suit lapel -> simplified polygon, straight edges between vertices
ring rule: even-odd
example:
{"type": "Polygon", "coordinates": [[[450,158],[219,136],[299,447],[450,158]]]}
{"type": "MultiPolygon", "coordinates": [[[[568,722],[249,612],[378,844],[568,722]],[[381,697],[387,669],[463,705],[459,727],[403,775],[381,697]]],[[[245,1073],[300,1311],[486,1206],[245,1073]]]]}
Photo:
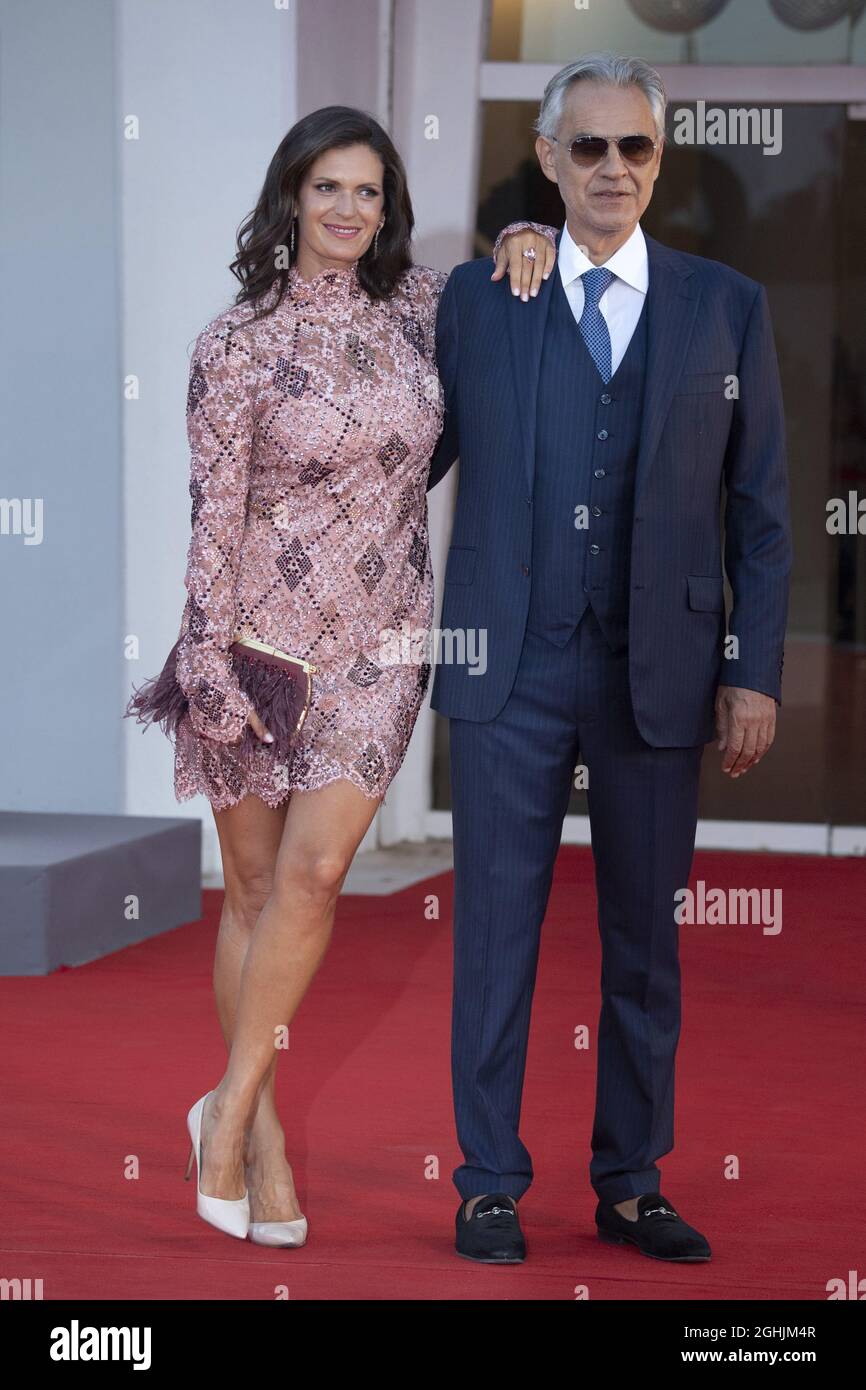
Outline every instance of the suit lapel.
{"type": "MultiPolygon", "coordinates": [[[[524,303],[505,286],[506,295],[508,302],[506,306],[514,396],[520,425],[528,490],[531,496],[534,481],[537,399],[544,331],[553,293],[558,287],[559,271],[556,262],[547,281],[543,281],[535,301],[524,303]]],[[[556,244],[558,252],[561,230],[557,235],[556,244]]]]}
{"type": "MultiPolygon", "coordinates": [[[[649,283],[647,301],[647,359],[635,488],[635,501],[645,481],[678,381],[687,360],[700,298],[700,288],[686,260],[645,233],[649,265],[649,283]]],[[[526,304],[506,290],[508,303],[506,307],[513,388],[520,427],[527,483],[531,495],[535,466],[537,397],[544,332],[553,294],[560,289],[558,268],[556,264],[548,280],[543,282],[535,303],[526,304]]],[[[557,251],[562,232],[556,236],[557,251]]]]}
{"type": "Polygon", "coordinates": [[[649,264],[649,282],[646,306],[647,318],[647,356],[641,419],[641,429],[635,481],[635,503],[645,482],[677,384],[687,360],[700,297],[700,288],[687,262],[675,252],[645,234],[649,264]]]}

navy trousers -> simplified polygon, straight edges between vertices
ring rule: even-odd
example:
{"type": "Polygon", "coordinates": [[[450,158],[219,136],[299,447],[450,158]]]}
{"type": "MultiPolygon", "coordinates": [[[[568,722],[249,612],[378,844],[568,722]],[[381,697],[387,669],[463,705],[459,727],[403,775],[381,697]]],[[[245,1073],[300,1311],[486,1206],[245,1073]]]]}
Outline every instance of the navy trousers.
{"type": "Polygon", "coordinates": [[[700,762],[704,746],[655,749],[642,739],[633,720],[626,651],[609,648],[590,608],[566,646],[559,647],[528,629],[514,686],[501,714],[489,722],[449,720],[455,871],[452,1069],[457,1134],[466,1161],[453,1172],[461,1197],[501,1191],[520,1199],[533,1179],[531,1156],[517,1133],[540,935],[576,763],[585,763],[602,949],[601,1008],[597,1039],[597,1087],[589,1179],[599,1199],[611,1203],[661,1189],[656,1160],[673,1147],[674,1065],[680,1026],[680,978],[674,893],[688,882],[694,847],[700,762]]]}

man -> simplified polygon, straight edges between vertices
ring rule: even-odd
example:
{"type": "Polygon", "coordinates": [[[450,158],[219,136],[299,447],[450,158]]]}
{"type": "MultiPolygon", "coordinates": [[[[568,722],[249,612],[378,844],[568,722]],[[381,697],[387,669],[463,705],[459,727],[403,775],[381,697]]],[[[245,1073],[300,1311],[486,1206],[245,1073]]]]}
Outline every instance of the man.
{"type": "Polygon", "coordinates": [[[437,355],[446,398],[446,424],[427,484],[434,487],[460,453],[459,493],[445,576],[442,629],[487,629],[486,674],[465,665],[437,664],[431,706],[449,717],[455,854],[453,1076],[457,1130],[465,1161],[453,1175],[462,1200],[456,1221],[458,1253],[484,1262],[517,1262],[526,1254],[516,1205],[534,1176],[518,1127],[539,937],[576,762],[586,767],[603,963],[596,1102],[590,1170],[599,1235],[663,1260],[709,1260],[710,1245],[660,1192],[659,1158],[673,1147],[674,1062],[681,1019],[675,892],[687,884],[694,848],[700,763],[704,744],[717,736],[725,773],[738,778],[761,759],[772,742],[780,687],[791,553],[781,390],[764,287],[717,262],[667,249],[640,229],[661,164],[666,96],[659,75],[643,62],[601,54],[571,64],[550,80],[540,108],[536,149],[543,171],[559,187],[566,213],[555,269],[527,307],[490,279],[487,261],[457,266],[443,293],[437,327],[437,355]],[[724,558],[733,598],[727,655],[719,503],[725,485],[724,558]]]}

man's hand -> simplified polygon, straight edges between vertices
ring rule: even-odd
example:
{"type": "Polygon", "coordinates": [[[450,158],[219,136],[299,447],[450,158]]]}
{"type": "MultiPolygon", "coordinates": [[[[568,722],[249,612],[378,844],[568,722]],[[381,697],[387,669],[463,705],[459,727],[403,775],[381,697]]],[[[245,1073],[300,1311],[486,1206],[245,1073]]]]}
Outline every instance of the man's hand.
{"type": "Polygon", "coordinates": [[[530,230],[510,234],[502,242],[495,260],[496,268],[491,278],[494,282],[504,277],[506,270],[509,274],[512,293],[520,296],[523,301],[536,296],[543,280],[547,278],[556,261],[556,249],[548,237],[530,230]],[[527,249],[536,250],[536,260],[527,259],[522,253],[527,249]]]}
{"type": "Polygon", "coordinates": [[[723,751],[722,770],[735,778],[741,775],[759,762],[774,741],[776,718],[776,701],[765,694],[748,689],[722,685],[718,687],[715,704],[716,726],[719,739],[718,748],[723,751]]]}

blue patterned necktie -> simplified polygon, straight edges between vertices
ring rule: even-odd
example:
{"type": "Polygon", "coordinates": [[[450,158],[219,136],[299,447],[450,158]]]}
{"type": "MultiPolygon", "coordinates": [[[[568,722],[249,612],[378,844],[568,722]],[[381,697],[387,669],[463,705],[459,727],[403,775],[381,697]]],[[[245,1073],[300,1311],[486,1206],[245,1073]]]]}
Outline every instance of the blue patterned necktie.
{"type": "Polygon", "coordinates": [[[609,329],[599,307],[600,299],[614,278],[614,273],[603,267],[597,267],[583,273],[581,277],[584,286],[585,302],[578,326],[605,385],[611,380],[612,349],[609,329]]]}

